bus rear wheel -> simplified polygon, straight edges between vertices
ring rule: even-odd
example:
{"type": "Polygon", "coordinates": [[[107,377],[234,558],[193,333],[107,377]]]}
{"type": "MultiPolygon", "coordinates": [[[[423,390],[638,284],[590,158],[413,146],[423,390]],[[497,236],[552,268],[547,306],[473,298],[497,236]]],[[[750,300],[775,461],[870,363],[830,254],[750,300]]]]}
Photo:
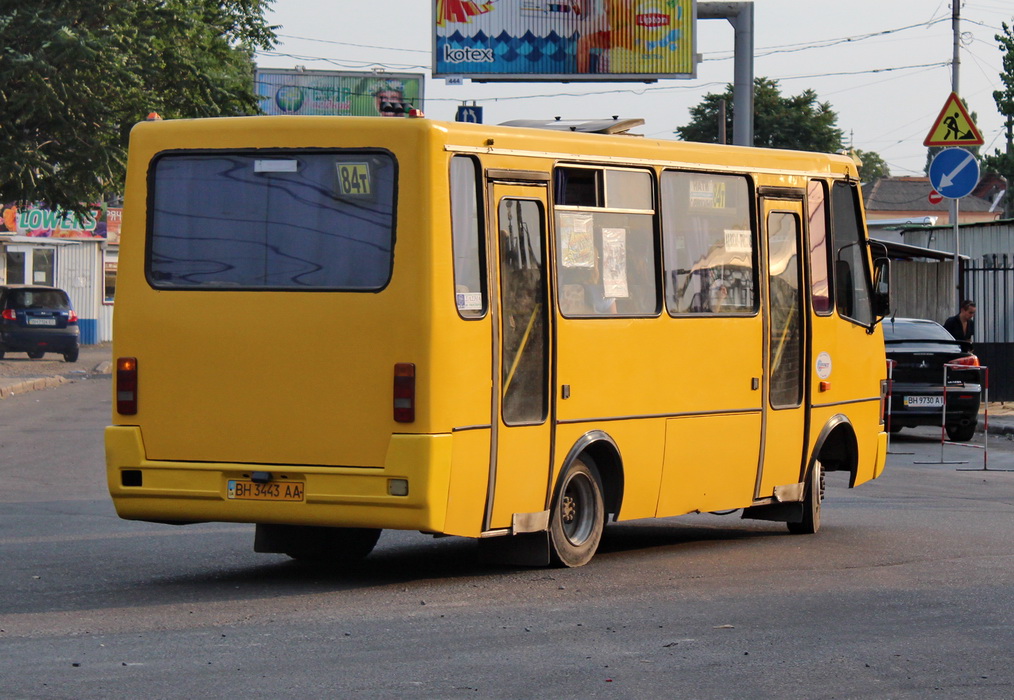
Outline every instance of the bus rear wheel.
{"type": "Polygon", "coordinates": [[[595,553],[600,542],[605,523],[603,495],[599,479],[593,464],[578,457],[570,464],[556,494],[550,518],[550,540],[553,559],[556,564],[571,567],[581,566],[587,563],[595,553]]]}
{"type": "Polygon", "coordinates": [[[821,521],[821,503],[824,497],[825,487],[824,471],[820,461],[815,461],[807,480],[803,503],[803,516],[800,522],[788,522],[787,527],[792,534],[814,534],[819,530],[821,521]]]}

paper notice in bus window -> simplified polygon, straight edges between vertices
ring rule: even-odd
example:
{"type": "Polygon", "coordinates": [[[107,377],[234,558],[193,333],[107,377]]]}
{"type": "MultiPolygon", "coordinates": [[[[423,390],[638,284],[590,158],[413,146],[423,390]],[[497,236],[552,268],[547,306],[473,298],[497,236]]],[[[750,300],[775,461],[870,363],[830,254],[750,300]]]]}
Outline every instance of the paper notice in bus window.
{"type": "Polygon", "coordinates": [[[339,195],[349,197],[371,197],[373,192],[369,162],[338,162],[336,165],[338,177],[337,187],[339,195]]]}
{"type": "Polygon", "coordinates": [[[749,230],[729,229],[725,229],[724,232],[726,252],[735,253],[750,253],[752,249],[752,232],[749,230]]]}
{"type": "Polygon", "coordinates": [[[627,298],[629,294],[627,279],[626,244],[626,230],[621,228],[602,228],[602,266],[603,296],[614,298],[627,298]]]}
{"type": "Polygon", "coordinates": [[[580,214],[560,213],[558,223],[560,242],[560,250],[559,254],[561,266],[565,268],[593,268],[595,264],[595,256],[593,230],[593,219],[592,215],[580,214]]]}
{"type": "Polygon", "coordinates": [[[458,292],[456,295],[456,301],[458,310],[463,311],[482,311],[482,294],[479,292],[458,292]]]}
{"type": "Polygon", "coordinates": [[[726,188],[724,182],[711,180],[690,180],[689,205],[692,208],[723,209],[726,207],[726,188]]]}

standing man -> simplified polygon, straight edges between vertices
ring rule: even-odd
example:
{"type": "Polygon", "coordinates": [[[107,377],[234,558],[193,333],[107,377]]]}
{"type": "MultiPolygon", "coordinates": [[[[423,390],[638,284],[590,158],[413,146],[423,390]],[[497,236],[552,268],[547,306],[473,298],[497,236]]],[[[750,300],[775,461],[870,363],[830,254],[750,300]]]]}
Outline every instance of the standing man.
{"type": "Polygon", "coordinates": [[[960,309],[958,314],[949,318],[944,322],[943,327],[952,334],[954,338],[960,341],[966,341],[970,342],[974,332],[974,318],[976,311],[976,305],[974,301],[967,299],[960,302],[960,309]]]}

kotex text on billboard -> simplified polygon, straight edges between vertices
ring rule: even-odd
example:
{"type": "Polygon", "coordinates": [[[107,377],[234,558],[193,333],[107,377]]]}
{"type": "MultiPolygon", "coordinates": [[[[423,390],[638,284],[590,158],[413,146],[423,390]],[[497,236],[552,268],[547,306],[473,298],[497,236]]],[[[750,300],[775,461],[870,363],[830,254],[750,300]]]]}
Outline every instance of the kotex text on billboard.
{"type": "Polygon", "coordinates": [[[644,81],[662,78],[695,78],[695,0],[500,0],[481,2],[470,0],[435,0],[434,77],[466,77],[476,80],[631,80],[644,81]]]}

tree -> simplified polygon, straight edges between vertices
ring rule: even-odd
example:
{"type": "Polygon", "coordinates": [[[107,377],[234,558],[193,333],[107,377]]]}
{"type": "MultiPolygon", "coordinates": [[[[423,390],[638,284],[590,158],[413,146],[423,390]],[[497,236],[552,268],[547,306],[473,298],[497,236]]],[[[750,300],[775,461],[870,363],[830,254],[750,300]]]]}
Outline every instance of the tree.
{"type": "Polygon", "coordinates": [[[262,16],[272,0],[46,0],[34,3],[4,3],[0,19],[0,201],[22,203],[42,202],[51,207],[81,212],[86,205],[122,191],[129,128],[153,110],[165,118],[222,116],[256,113],[257,104],[252,77],[252,49],[274,46],[274,28],[267,25],[262,16]]]}
{"type": "Polygon", "coordinates": [[[1014,218],[1014,196],[1010,189],[1014,184],[1014,131],[1014,29],[1006,23],[1002,23],[1002,33],[994,36],[1003,55],[1002,62],[1003,71],[999,75],[1004,89],[995,91],[993,95],[999,114],[1006,116],[1006,151],[1002,154],[999,149],[983,158],[983,171],[999,174],[1006,179],[1008,188],[1005,197],[1005,218],[1014,218]]]}
{"type": "Polygon", "coordinates": [[[853,149],[847,154],[855,157],[860,161],[859,170],[860,181],[864,183],[870,183],[881,178],[890,176],[890,172],[888,164],[876,152],[868,151],[863,151],[859,149],[853,149]]]}
{"type": "MultiPolygon", "coordinates": [[[[822,152],[839,152],[842,148],[842,131],[836,127],[837,115],[827,102],[819,102],[815,91],[808,89],[795,97],[782,97],[777,80],[757,76],[754,82],[754,142],[756,146],[822,152]]],[[[728,85],[723,94],[708,93],[701,103],[691,109],[691,123],[678,128],[676,132],[684,141],[717,142],[719,103],[723,99],[727,106],[726,113],[727,133],[732,134],[734,106],[732,85],[728,85]]]]}

